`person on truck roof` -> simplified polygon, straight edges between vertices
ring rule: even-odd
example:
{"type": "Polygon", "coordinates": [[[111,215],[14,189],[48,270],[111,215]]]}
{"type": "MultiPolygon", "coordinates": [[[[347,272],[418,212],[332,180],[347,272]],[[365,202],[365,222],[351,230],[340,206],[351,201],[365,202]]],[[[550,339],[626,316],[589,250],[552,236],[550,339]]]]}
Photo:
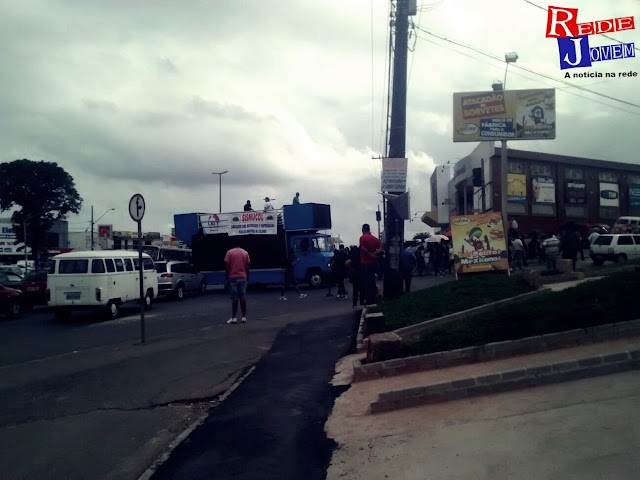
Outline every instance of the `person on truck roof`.
{"type": "Polygon", "coordinates": [[[298,192],[297,191],[292,201],[292,204],[295,205],[299,205],[300,203],[300,198],[299,200],[300,193],[298,192]]]}
{"type": "Polygon", "coordinates": [[[264,200],[265,202],[263,210],[265,211],[269,211],[274,210],[274,209],[273,205],[272,205],[269,197],[265,197],[264,200]]]}
{"type": "Polygon", "coordinates": [[[244,206],[244,211],[253,211],[252,206],[250,200],[247,200],[245,205],[244,206]]]}

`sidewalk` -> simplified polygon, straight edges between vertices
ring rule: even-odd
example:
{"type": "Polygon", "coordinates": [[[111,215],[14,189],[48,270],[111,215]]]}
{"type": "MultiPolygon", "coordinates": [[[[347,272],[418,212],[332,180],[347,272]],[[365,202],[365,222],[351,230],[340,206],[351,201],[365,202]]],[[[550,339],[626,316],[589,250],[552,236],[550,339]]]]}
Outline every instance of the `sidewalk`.
{"type": "MultiPolygon", "coordinates": [[[[326,478],[346,480],[387,478],[430,479],[437,476],[426,476],[425,463],[436,447],[430,435],[446,435],[447,425],[459,422],[460,416],[474,417],[475,404],[493,412],[492,420],[502,417],[497,411],[503,403],[517,415],[518,405],[525,406],[528,401],[543,402],[548,394],[556,400],[558,410],[569,399],[568,388],[582,388],[594,398],[605,393],[594,382],[615,382],[616,375],[609,375],[610,379],[603,379],[602,375],[620,372],[635,380],[634,385],[640,388],[639,373],[633,370],[640,368],[640,335],[484,362],[456,366],[352,383],[354,360],[364,358],[364,352],[343,358],[336,366],[335,385],[351,385],[336,401],[332,413],[325,426],[328,437],[338,443],[326,478]],[[590,379],[564,383],[555,383],[585,378],[590,379]]],[[[436,478],[537,478],[529,475],[504,476],[499,474],[484,476],[478,473],[468,476],[444,476],[436,478]]],[[[551,288],[561,290],[592,279],[554,284],[551,288]]],[[[482,469],[489,460],[475,457],[470,463],[482,469]]],[[[443,281],[430,276],[431,282],[418,277],[420,284],[443,281]]],[[[465,444],[459,444],[459,456],[465,453],[465,444]]],[[[504,453],[511,452],[507,443],[504,453]]],[[[570,401],[582,402],[581,397],[570,401]]],[[[629,419],[633,424],[638,419],[629,419]]]]}

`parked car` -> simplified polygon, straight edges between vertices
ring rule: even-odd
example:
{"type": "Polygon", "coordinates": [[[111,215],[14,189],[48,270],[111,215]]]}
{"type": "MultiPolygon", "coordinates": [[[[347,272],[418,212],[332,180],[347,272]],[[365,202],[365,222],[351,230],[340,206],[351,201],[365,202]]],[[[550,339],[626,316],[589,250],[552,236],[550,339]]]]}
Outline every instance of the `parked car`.
{"type": "Polygon", "coordinates": [[[4,272],[8,272],[16,274],[22,276],[24,275],[24,270],[20,267],[17,265],[0,265],[0,271],[4,272]]]}
{"type": "Polygon", "coordinates": [[[186,292],[194,292],[200,294],[204,294],[207,289],[207,283],[204,274],[200,273],[191,263],[184,261],[157,261],[155,265],[158,276],[158,293],[161,294],[171,296],[177,300],[181,300],[186,292]]]}
{"type": "Polygon", "coordinates": [[[12,272],[4,271],[0,271],[0,283],[7,287],[11,288],[18,289],[21,282],[23,278],[21,275],[16,274],[12,272]]]}
{"type": "Polygon", "coordinates": [[[23,279],[18,288],[23,292],[23,309],[30,310],[36,305],[47,305],[46,295],[47,281],[47,272],[43,270],[29,272],[23,279]]]}
{"type": "Polygon", "coordinates": [[[21,310],[22,300],[22,292],[16,289],[10,288],[0,284],[0,313],[5,315],[9,318],[14,318],[20,316],[22,309],[21,310]]]}
{"type": "Polygon", "coordinates": [[[640,234],[633,235],[631,234],[602,234],[595,239],[591,245],[590,255],[595,265],[601,265],[606,261],[610,261],[617,262],[640,257],[640,234]]]}

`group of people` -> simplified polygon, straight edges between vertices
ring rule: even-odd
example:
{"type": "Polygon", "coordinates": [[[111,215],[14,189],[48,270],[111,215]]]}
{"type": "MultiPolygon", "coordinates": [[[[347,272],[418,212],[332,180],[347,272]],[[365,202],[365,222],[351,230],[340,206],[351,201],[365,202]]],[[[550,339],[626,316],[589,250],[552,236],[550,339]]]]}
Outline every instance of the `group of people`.
{"type": "MultiPolygon", "coordinates": [[[[271,200],[276,200],[269,198],[268,196],[264,198],[264,202],[263,211],[270,211],[274,210],[273,203],[272,205],[271,200]]],[[[300,205],[300,193],[296,191],[296,193],[292,200],[293,205],[300,205]]],[[[247,200],[244,206],[244,211],[254,211],[250,200],[247,200]]]]}

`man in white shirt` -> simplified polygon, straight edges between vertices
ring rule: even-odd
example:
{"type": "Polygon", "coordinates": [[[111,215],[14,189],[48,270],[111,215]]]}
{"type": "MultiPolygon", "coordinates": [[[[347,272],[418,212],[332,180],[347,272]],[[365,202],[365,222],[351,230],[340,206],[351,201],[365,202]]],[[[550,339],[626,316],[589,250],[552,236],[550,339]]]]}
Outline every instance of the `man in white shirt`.
{"type": "Polygon", "coordinates": [[[593,242],[600,234],[597,229],[594,229],[592,233],[589,235],[588,240],[590,246],[593,242]]]}
{"type": "Polygon", "coordinates": [[[265,202],[263,210],[266,211],[274,210],[274,209],[273,205],[272,205],[269,197],[265,197],[264,200],[265,202]]]}

